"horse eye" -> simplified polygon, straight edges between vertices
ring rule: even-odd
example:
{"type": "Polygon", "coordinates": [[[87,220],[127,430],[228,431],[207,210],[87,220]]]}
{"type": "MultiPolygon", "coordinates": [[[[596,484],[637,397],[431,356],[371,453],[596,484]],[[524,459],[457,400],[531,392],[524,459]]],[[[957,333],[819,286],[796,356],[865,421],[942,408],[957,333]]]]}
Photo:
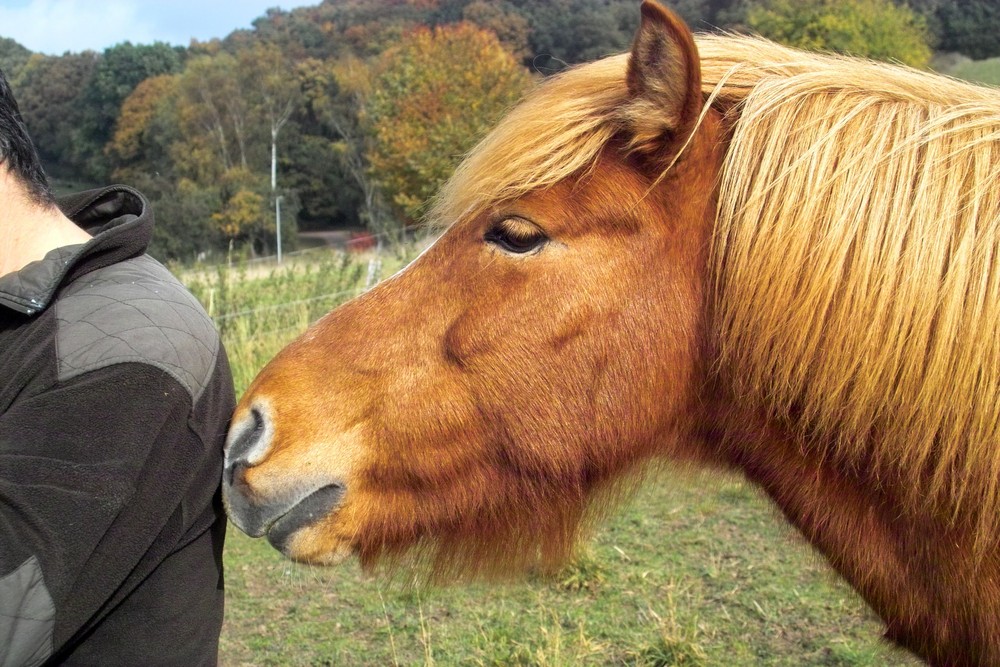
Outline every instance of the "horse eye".
{"type": "Polygon", "coordinates": [[[536,226],[523,220],[508,218],[492,225],[483,237],[485,241],[507,252],[515,254],[528,254],[538,250],[547,243],[548,237],[536,226]]]}

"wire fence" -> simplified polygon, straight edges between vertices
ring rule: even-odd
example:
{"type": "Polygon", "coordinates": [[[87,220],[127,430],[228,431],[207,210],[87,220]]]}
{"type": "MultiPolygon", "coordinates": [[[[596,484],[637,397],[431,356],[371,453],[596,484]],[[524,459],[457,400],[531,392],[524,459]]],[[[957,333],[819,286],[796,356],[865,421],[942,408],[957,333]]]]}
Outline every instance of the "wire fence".
{"type": "MultiPolygon", "coordinates": [[[[419,231],[401,230],[390,230],[381,232],[364,232],[357,236],[348,237],[346,240],[282,253],[282,260],[291,262],[303,258],[309,259],[328,253],[353,252],[360,253],[383,253],[387,247],[417,243],[428,238],[433,238],[433,234],[425,234],[419,231]]],[[[210,264],[198,265],[195,270],[204,271],[215,271],[221,269],[231,269],[242,266],[281,266],[277,254],[260,255],[251,257],[240,257],[230,253],[226,261],[210,264]]]]}
{"type": "Polygon", "coordinates": [[[296,313],[306,306],[315,320],[331,308],[372,288],[386,275],[390,275],[414,258],[418,252],[436,239],[435,234],[399,230],[365,234],[364,243],[356,246],[326,245],[284,253],[280,264],[275,254],[250,258],[231,258],[225,262],[195,266],[184,272],[188,286],[201,300],[219,329],[224,332],[237,320],[246,319],[256,322],[254,330],[259,335],[288,330],[289,326],[283,321],[276,329],[273,325],[276,315],[282,312],[296,313]],[[327,310],[316,312],[315,307],[324,305],[327,310]]]}
{"type": "Polygon", "coordinates": [[[415,257],[430,239],[397,243],[376,243],[374,247],[363,252],[352,252],[326,247],[299,252],[297,261],[266,264],[267,257],[190,269],[180,274],[190,290],[203,304],[218,329],[229,360],[237,392],[242,392],[264,365],[307,328],[336,307],[374,287],[383,277],[395,273],[415,257]]]}
{"type": "Polygon", "coordinates": [[[357,295],[364,291],[364,289],[355,288],[293,301],[272,305],[232,312],[225,313],[213,316],[213,320],[217,323],[223,322],[233,318],[255,315],[266,312],[272,312],[297,307],[304,304],[310,304],[319,301],[348,297],[357,295]]]}

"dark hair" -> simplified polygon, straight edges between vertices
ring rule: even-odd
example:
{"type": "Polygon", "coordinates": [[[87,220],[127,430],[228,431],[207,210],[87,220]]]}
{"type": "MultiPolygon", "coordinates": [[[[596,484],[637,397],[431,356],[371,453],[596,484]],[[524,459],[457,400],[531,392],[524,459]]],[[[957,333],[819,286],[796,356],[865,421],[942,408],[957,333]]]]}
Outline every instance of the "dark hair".
{"type": "Polygon", "coordinates": [[[0,165],[5,165],[10,173],[25,187],[30,198],[36,203],[42,205],[50,205],[55,202],[50,189],[47,177],[42,167],[40,159],[28,133],[16,101],[2,69],[0,69],[0,165]]]}

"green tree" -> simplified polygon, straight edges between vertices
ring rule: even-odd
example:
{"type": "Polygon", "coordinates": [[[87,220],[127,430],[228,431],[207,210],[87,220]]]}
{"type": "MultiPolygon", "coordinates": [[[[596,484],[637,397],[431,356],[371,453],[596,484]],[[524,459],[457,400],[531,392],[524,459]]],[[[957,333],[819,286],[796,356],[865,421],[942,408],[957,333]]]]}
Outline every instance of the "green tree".
{"type": "Polygon", "coordinates": [[[30,50],[12,39],[4,37],[0,37],[0,69],[8,80],[12,84],[16,81],[21,71],[32,54],[30,50]]]}
{"type": "Polygon", "coordinates": [[[249,90],[250,112],[263,121],[269,141],[271,159],[270,163],[271,189],[276,190],[278,147],[279,134],[301,103],[300,85],[291,62],[286,58],[278,47],[272,44],[257,43],[251,48],[240,53],[238,59],[239,75],[242,90],[249,90]]]}
{"type": "Polygon", "coordinates": [[[345,204],[355,206],[354,218],[375,233],[391,232],[399,229],[398,221],[389,213],[378,177],[372,170],[369,158],[373,154],[374,138],[364,118],[365,101],[372,91],[372,75],[370,67],[362,60],[352,57],[345,57],[333,62],[307,60],[299,66],[307,108],[322,130],[326,148],[338,169],[325,170],[328,177],[339,172],[343,185],[339,190],[346,200],[345,204]]]}
{"type": "Polygon", "coordinates": [[[530,55],[528,40],[531,30],[527,19],[515,7],[504,1],[496,2],[481,0],[475,0],[463,8],[462,19],[486,29],[491,30],[496,34],[501,44],[520,61],[526,58],[530,55]]]}
{"type": "Polygon", "coordinates": [[[451,173],[462,156],[522,94],[531,77],[500,44],[494,33],[465,23],[414,31],[381,58],[364,111],[364,117],[372,134],[373,144],[368,156],[371,170],[399,212],[411,220],[420,216],[427,201],[451,173]]]}
{"type": "Polygon", "coordinates": [[[77,141],[78,133],[87,112],[87,107],[82,98],[82,91],[88,87],[96,67],[98,55],[89,51],[78,54],[67,54],[57,57],[34,53],[26,63],[16,81],[14,91],[26,123],[47,170],[54,175],[66,178],[80,178],[90,157],[87,151],[77,141]]]}
{"type": "MultiPolygon", "coordinates": [[[[274,44],[254,42],[232,55],[217,42],[197,46],[180,74],[147,78],[125,101],[106,154],[117,166],[116,174],[124,174],[155,189],[158,202],[178,197],[192,204],[191,208],[204,212],[205,206],[215,206],[200,219],[215,231],[211,234],[197,234],[198,238],[245,244],[253,254],[273,248],[275,200],[281,196],[283,247],[294,246],[295,217],[301,205],[295,192],[274,183],[279,133],[294,135],[303,146],[315,148],[316,142],[304,139],[292,119],[301,106],[301,85],[296,68],[274,44]],[[142,178],[142,170],[168,175],[187,184],[184,189],[165,187],[156,179],[142,178]]],[[[194,250],[181,244],[162,243],[158,246],[174,253],[194,250]]],[[[315,159],[316,153],[299,149],[294,154],[306,160],[315,159]]],[[[316,171],[324,168],[317,159],[310,167],[316,171]]],[[[282,173],[289,161],[282,159],[282,173]]]]}
{"type": "Polygon", "coordinates": [[[134,45],[128,41],[108,48],[102,53],[92,78],[82,95],[81,100],[86,109],[82,126],[77,136],[77,149],[79,153],[89,156],[84,165],[92,177],[101,180],[105,179],[110,171],[109,166],[104,160],[104,147],[112,137],[122,104],[140,82],[150,77],[178,72],[181,66],[181,55],[175,47],[159,42],[149,45],[134,45]]]}
{"type": "Polygon", "coordinates": [[[197,182],[208,183],[216,181],[227,171],[235,167],[248,169],[251,162],[248,152],[251,148],[248,90],[239,75],[237,58],[221,50],[213,55],[200,55],[189,60],[178,82],[177,113],[182,139],[172,148],[172,156],[180,173],[197,182]]]}
{"type": "Polygon", "coordinates": [[[302,206],[303,224],[317,225],[323,222],[349,226],[362,224],[376,230],[365,193],[368,175],[365,151],[367,136],[360,128],[358,118],[362,93],[342,84],[338,74],[343,78],[356,67],[365,73],[354,78],[363,84],[367,81],[367,68],[361,61],[350,58],[340,61],[325,61],[309,58],[298,64],[297,70],[304,102],[290,131],[299,134],[287,142],[289,159],[286,184],[298,191],[302,206]]]}
{"type": "Polygon", "coordinates": [[[626,50],[631,42],[639,21],[636,3],[624,0],[556,0],[540,3],[529,0],[510,0],[526,18],[532,29],[529,41],[531,55],[526,63],[544,74],[556,72],[568,65],[591,60],[626,50]]]}
{"type": "Polygon", "coordinates": [[[940,50],[960,52],[974,59],[983,59],[1000,56],[1000,4],[995,0],[942,0],[937,10],[936,15],[941,24],[939,46],[940,50]]]}
{"type": "Polygon", "coordinates": [[[288,12],[277,8],[269,8],[264,15],[253,22],[254,29],[248,41],[255,44],[267,44],[278,48],[285,58],[299,60],[309,57],[326,56],[331,47],[319,21],[314,20],[313,7],[288,12]]]}
{"type": "Polygon", "coordinates": [[[149,250],[151,255],[162,261],[176,261],[188,263],[221,255],[226,246],[227,241],[211,216],[222,209],[221,195],[218,186],[200,184],[185,178],[178,180],[164,177],[154,172],[137,173],[131,183],[153,201],[153,208],[156,222],[149,250]]]}
{"type": "Polygon", "coordinates": [[[804,49],[830,51],[883,60],[899,61],[917,67],[926,67],[930,60],[929,35],[925,20],[906,6],[897,6],[886,0],[764,0],[750,6],[746,15],[746,22],[750,28],[773,40],[804,49]]]}

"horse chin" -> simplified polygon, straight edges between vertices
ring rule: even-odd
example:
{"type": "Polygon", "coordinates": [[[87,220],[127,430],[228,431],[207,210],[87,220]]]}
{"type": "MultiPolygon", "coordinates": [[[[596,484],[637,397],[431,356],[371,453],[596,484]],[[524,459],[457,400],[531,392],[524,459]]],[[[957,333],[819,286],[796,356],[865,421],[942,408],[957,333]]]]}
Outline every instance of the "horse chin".
{"type": "Polygon", "coordinates": [[[298,530],[280,540],[273,539],[270,531],[267,538],[270,543],[287,558],[296,562],[320,566],[336,566],[347,560],[354,555],[354,548],[348,540],[330,538],[319,526],[309,526],[298,530]]]}

